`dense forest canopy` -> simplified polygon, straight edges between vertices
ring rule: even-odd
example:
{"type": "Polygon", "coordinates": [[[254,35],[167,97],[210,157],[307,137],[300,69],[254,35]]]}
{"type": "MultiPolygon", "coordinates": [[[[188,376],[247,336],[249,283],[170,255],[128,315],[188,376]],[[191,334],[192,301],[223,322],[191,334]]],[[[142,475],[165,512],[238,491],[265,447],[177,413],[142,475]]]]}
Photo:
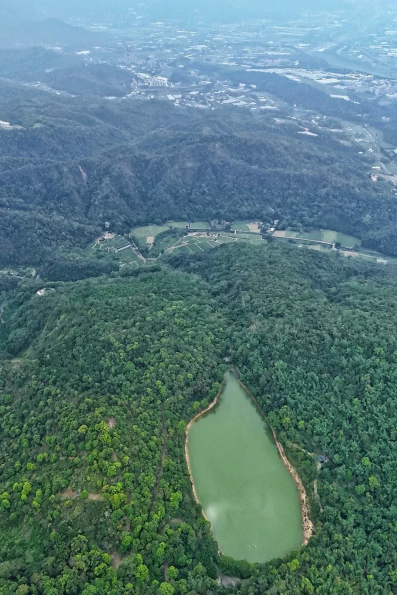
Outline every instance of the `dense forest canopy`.
{"type": "Polygon", "coordinates": [[[223,246],[204,256],[173,257],[167,266],[137,270],[130,276],[66,283],[52,283],[44,295],[36,295],[38,283],[32,281],[9,293],[1,328],[1,394],[2,460],[0,464],[0,593],[62,594],[183,593],[227,593],[216,581],[217,568],[245,579],[235,592],[247,595],[266,593],[396,593],[395,472],[396,441],[395,384],[397,322],[395,269],[270,243],[257,248],[246,245],[223,246]],[[283,560],[257,566],[218,557],[217,547],[194,499],[184,456],[185,424],[214,398],[227,367],[225,358],[232,361],[256,398],[305,483],[316,532],[307,547],[283,560]],[[329,461],[317,473],[315,460],[308,453],[324,453],[329,461]]]}

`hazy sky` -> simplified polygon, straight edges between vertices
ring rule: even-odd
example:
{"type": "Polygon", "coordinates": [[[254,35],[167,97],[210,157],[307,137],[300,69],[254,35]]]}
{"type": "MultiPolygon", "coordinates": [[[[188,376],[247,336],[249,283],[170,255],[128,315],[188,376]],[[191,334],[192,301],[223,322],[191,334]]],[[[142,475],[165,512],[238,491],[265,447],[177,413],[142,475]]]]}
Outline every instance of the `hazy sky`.
{"type": "Polygon", "coordinates": [[[0,14],[18,15],[22,18],[42,18],[55,17],[69,19],[90,14],[99,16],[104,11],[117,11],[126,10],[131,7],[146,14],[154,20],[160,20],[166,18],[188,18],[199,16],[210,19],[234,20],[244,18],[260,18],[271,12],[284,12],[291,15],[306,9],[313,10],[317,8],[339,8],[344,5],[344,0],[0,0],[0,14]]]}

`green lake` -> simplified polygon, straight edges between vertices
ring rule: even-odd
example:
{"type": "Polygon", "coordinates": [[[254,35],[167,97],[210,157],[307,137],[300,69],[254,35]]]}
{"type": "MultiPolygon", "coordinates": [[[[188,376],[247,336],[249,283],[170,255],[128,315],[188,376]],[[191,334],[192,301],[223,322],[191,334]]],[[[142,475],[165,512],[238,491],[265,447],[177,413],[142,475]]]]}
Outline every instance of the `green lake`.
{"type": "Polygon", "coordinates": [[[303,538],[299,496],[295,482],[281,460],[270,430],[254,403],[233,374],[228,373],[224,390],[216,406],[192,424],[188,436],[188,451],[192,476],[197,495],[222,553],[236,559],[245,559],[251,562],[264,562],[276,557],[281,557],[300,547],[303,538]]]}

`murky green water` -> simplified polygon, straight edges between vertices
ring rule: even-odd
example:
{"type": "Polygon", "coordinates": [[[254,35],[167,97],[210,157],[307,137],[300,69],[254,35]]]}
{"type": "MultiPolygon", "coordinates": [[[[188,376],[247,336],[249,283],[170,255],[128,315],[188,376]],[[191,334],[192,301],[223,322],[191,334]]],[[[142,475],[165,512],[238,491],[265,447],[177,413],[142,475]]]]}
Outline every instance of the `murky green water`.
{"type": "Polygon", "coordinates": [[[188,449],[193,479],[199,500],[210,523],[221,552],[236,559],[245,559],[251,562],[264,562],[276,557],[280,557],[300,547],[302,540],[302,529],[298,490],[294,481],[281,460],[269,429],[252,400],[243,389],[233,374],[228,374],[226,386],[217,407],[196,421],[189,430],[188,449]]]}

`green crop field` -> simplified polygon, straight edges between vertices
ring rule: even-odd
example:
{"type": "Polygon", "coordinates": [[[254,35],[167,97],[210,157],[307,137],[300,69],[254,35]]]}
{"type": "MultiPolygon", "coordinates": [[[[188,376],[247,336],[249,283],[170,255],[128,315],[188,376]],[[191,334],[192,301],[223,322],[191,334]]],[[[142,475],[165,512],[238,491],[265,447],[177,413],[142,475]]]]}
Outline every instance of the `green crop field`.
{"type": "Polygon", "coordinates": [[[187,246],[178,246],[174,251],[174,252],[178,251],[185,254],[192,254],[192,250],[187,246]]]}
{"type": "Polygon", "coordinates": [[[202,250],[197,243],[193,243],[189,245],[189,248],[194,251],[193,252],[197,253],[201,253],[202,251],[202,250]]]}
{"type": "Polygon", "coordinates": [[[124,262],[130,262],[128,263],[134,262],[139,265],[143,261],[135,254],[131,248],[122,251],[117,254],[121,261],[124,262]]]}
{"type": "Polygon", "coordinates": [[[286,238],[290,238],[306,240],[310,240],[324,242],[333,244],[337,242],[341,244],[342,247],[348,248],[352,248],[356,245],[360,245],[362,243],[359,239],[352,236],[331,230],[312,230],[311,232],[301,233],[289,230],[286,231],[286,238]]]}
{"type": "Polygon", "coordinates": [[[301,234],[297,234],[296,238],[319,241],[327,241],[323,239],[323,234],[322,230],[314,230],[312,231],[307,233],[301,234]]]}
{"type": "Polygon", "coordinates": [[[100,243],[100,246],[106,248],[118,248],[123,246],[127,244],[129,242],[123,236],[117,235],[114,238],[100,243]]]}
{"type": "Polygon", "coordinates": [[[195,222],[191,222],[190,227],[193,228],[206,229],[210,229],[210,224],[209,226],[208,222],[202,221],[193,221],[195,222]]]}
{"type": "Polygon", "coordinates": [[[188,224],[186,221],[168,221],[165,225],[170,228],[181,229],[186,229],[186,228],[188,224]]]}
{"type": "Polygon", "coordinates": [[[239,221],[232,223],[231,229],[234,230],[249,231],[249,228],[247,224],[243,222],[239,221]]]}
{"type": "Polygon", "coordinates": [[[151,225],[147,226],[137,227],[132,230],[132,234],[138,241],[142,246],[142,243],[147,244],[147,237],[155,237],[161,233],[169,229],[168,225],[151,225]]]}
{"type": "Polygon", "coordinates": [[[213,246],[207,241],[203,241],[199,243],[200,248],[205,251],[209,251],[213,246]]]}
{"type": "Polygon", "coordinates": [[[235,242],[236,240],[235,236],[232,237],[230,236],[223,235],[219,237],[216,239],[220,242],[224,243],[228,243],[235,242]]]}
{"type": "Polygon", "coordinates": [[[324,241],[333,243],[338,241],[342,247],[352,248],[356,245],[360,245],[362,243],[359,239],[349,235],[342,233],[329,230],[324,230],[323,235],[324,241]]]}
{"type": "Polygon", "coordinates": [[[197,243],[197,242],[201,236],[195,236],[191,235],[193,236],[187,236],[183,237],[182,241],[185,243],[191,244],[192,243],[197,243]]]}

